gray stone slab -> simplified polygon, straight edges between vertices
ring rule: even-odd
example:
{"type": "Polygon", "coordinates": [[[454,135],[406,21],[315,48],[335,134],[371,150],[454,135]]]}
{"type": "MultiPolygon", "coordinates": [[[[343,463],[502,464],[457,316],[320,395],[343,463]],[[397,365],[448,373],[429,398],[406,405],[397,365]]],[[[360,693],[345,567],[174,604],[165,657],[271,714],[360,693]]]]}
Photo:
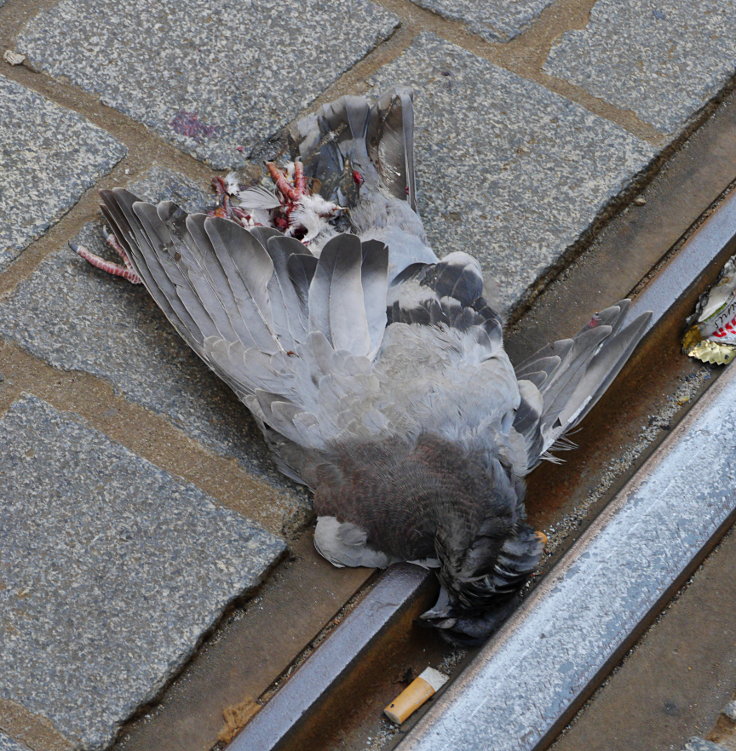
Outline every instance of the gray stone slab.
{"type": "Polygon", "coordinates": [[[469,667],[438,701],[401,745],[401,751],[438,751],[450,748],[531,751],[555,727],[569,707],[623,646],[628,637],[685,571],[693,559],[732,516],[736,505],[733,489],[736,478],[736,370],[727,370],[675,429],[638,474],[624,488],[534,592],[497,637],[488,643],[469,667]]]}
{"type": "Polygon", "coordinates": [[[722,709],[721,713],[728,719],[735,723],[736,723],[736,701],[731,701],[722,709]]]}
{"type": "Polygon", "coordinates": [[[2,117],[0,128],[0,226],[0,271],[13,261],[28,244],[44,232],[75,204],[83,193],[102,175],[106,174],[127,152],[126,148],[108,133],[89,122],[78,114],[57,105],[17,83],[0,76],[0,110],[2,117]]]}
{"type": "MultiPolygon", "coordinates": [[[[27,746],[11,738],[0,731],[0,751],[32,751],[27,746]]],[[[0,5],[2,5],[1,1],[0,5]]]]}
{"type": "Polygon", "coordinates": [[[722,745],[704,739],[699,737],[691,737],[682,749],[682,751],[728,751],[728,749],[722,745]]]}
{"type": "Polygon", "coordinates": [[[564,251],[585,231],[602,208],[628,184],[653,156],[652,148],[610,122],[528,80],[500,68],[430,34],[422,34],[399,59],[385,67],[371,80],[377,91],[399,82],[416,88],[416,154],[421,214],[434,250],[440,255],[462,249],[478,256],[485,270],[499,282],[502,303],[515,304],[542,273],[558,262],[564,251]]]}
{"type": "Polygon", "coordinates": [[[397,17],[367,0],[354,0],[336,5],[315,0],[288,4],[273,0],[236,0],[226,3],[186,0],[153,8],[149,0],[132,0],[122,5],[114,0],[64,0],[31,20],[17,39],[17,50],[28,55],[30,63],[56,76],[64,76],[82,88],[100,95],[102,101],[154,129],[167,140],[217,167],[242,165],[249,149],[293,119],[309,102],[387,36],[398,23],[397,17]],[[238,145],[245,146],[244,154],[235,150],[238,145]]]}
{"type": "Polygon", "coordinates": [[[682,0],[639,0],[634,3],[611,0],[599,0],[592,8],[589,22],[585,29],[566,32],[552,49],[543,70],[548,73],[583,87],[593,95],[624,109],[632,110],[642,119],[666,133],[675,133],[729,82],[736,70],[736,2],[732,0],[701,0],[695,4],[682,0]]]}
{"type": "Polygon", "coordinates": [[[205,493],[145,461],[90,427],[74,414],[59,412],[34,396],[24,396],[0,420],[2,496],[0,503],[0,609],[2,615],[3,647],[0,651],[0,695],[50,719],[57,728],[85,749],[103,749],[112,740],[120,723],[142,704],[151,700],[193,651],[204,632],[214,624],[229,601],[253,588],[284,549],[283,543],[231,510],[217,507],[205,493]]]}
{"type": "Polygon", "coordinates": [[[417,4],[451,20],[461,21],[466,24],[471,31],[492,42],[508,42],[523,32],[553,0],[523,0],[510,3],[506,0],[485,0],[479,3],[473,0],[412,0],[417,4]]]}
{"type": "MultiPolygon", "coordinates": [[[[171,422],[215,452],[237,458],[241,466],[289,492],[283,494],[285,516],[307,506],[306,494],[276,471],[260,432],[244,406],[183,342],[142,286],[135,286],[93,268],[65,246],[50,255],[10,296],[0,300],[0,333],[59,369],[85,371],[110,381],[119,393],[155,412],[166,416],[171,422]]],[[[213,199],[193,183],[171,171],[156,168],[129,188],[142,198],[154,201],[170,199],[191,211],[202,210],[213,199]]],[[[102,223],[94,222],[87,225],[74,241],[113,259],[115,255],[104,245],[102,223]]]]}

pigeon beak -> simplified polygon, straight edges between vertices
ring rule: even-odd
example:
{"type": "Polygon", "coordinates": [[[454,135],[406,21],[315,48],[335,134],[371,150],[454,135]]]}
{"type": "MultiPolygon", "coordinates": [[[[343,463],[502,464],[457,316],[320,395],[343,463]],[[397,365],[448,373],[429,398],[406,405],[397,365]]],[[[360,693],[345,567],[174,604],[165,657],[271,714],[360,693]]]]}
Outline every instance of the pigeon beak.
{"type": "Polygon", "coordinates": [[[437,601],[433,607],[419,616],[420,625],[424,625],[442,629],[448,629],[453,627],[457,620],[453,615],[453,610],[449,595],[444,587],[441,587],[437,601]]]}

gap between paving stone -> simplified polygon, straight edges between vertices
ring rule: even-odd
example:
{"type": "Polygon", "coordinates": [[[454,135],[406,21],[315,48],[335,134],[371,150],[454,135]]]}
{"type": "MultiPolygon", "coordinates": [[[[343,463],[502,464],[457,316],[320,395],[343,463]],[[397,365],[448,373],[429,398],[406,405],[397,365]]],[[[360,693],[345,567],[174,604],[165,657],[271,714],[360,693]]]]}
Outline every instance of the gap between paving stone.
{"type": "Polygon", "coordinates": [[[23,395],[0,420],[6,454],[3,466],[4,503],[0,510],[0,527],[9,542],[0,549],[1,602],[5,626],[4,648],[0,654],[0,695],[50,719],[58,729],[85,749],[102,749],[110,743],[121,723],[144,702],[153,700],[196,648],[203,635],[216,624],[228,602],[252,591],[285,549],[285,544],[233,511],[219,507],[199,489],[168,474],[87,425],[78,415],[60,412],[33,395],[23,395]]]}
{"type": "Polygon", "coordinates": [[[70,109],[63,108],[0,74],[0,106],[4,111],[3,126],[0,130],[0,152],[4,168],[0,175],[0,211],[4,215],[0,229],[0,272],[17,258],[28,244],[41,235],[75,204],[80,196],[120,161],[126,154],[125,146],[108,133],[70,109]]]}
{"type": "Polygon", "coordinates": [[[53,250],[64,244],[82,228],[83,224],[100,217],[98,189],[128,184],[133,179],[142,177],[149,170],[152,164],[162,163],[175,168],[186,176],[206,184],[213,175],[213,170],[161,141],[139,124],[132,122],[119,127],[117,121],[127,118],[107,108],[102,108],[107,114],[96,112],[94,107],[85,106],[75,101],[73,96],[56,97],[48,93],[47,86],[32,86],[42,80],[56,88],[60,86],[46,76],[25,71],[29,76],[13,76],[14,81],[60,105],[79,113],[126,145],[129,152],[108,174],[98,179],[94,186],[85,191],[74,205],[43,235],[27,246],[17,259],[0,274],[0,294],[10,290],[34,270],[39,263],[53,250]],[[21,80],[30,77],[31,81],[21,80]]]}
{"type": "Polygon", "coordinates": [[[640,0],[636,3],[620,3],[613,0],[598,0],[592,10],[589,23],[583,29],[565,32],[554,45],[544,66],[546,72],[582,87],[595,96],[603,98],[615,105],[635,111],[639,117],[664,133],[677,134],[696,116],[700,110],[732,80],[736,61],[736,2],[732,0],[703,0],[695,5],[681,0],[640,0]]]}
{"type": "Polygon", "coordinates": [[[114,393],[112,387],[100,379],[78,372],[64,373],[33,357],[15,345],[0,339],[0,355],[4,376],[13,383],[13,388],[33,392],[59,409],[73,411],[88,420],[91,425],[126,447],[160,467],[193,483],[224,505],[257,522],[271,533],[288,537],[296,533],[311,517],[311,511],[305,510],[305,517],[288,517],[287,510],[293,502],[273,487],[240,469],[234,459],[215,456],[164,419],[114,393]]]}
{"type": "Polygon", "coordinates": [[[637,117],[634,113],[592,96],[584,89],[546,74],[541,70],[550,46],[560,34],[585,24],[594,0],[562,0],[547,7],[533,23],[515,39],[506,43],[492,43],[474,34],[460,21],[444,18],[407,0],[377,0],[385,7],[399,16],[404,24],[416,34],[427,30],[478,56],[536,82],[628,130],[638,137],[656,145],[661,145],[665,139],[657,129],[637,117]]]}
{"type": "Polygon", "coordinates": [[[28,749],[32,751],[74,751],[74,743],[58,731],[48,718],[33,713],[21,704],[10,700],[0,698],[0,751],[5,751],[2,741],[2,730],[7,733],[20,744],[18,748],[28,749]]]}
{"type": "Polygon", "coordinates": [[[153,14],[145,0],[133,0],[122,7],[109,0],[63,0],[29,21],[17,36],[17,50],[28,55],[29,65],[57,76],[63,75],[82,88],[99,94],[102,101],[138,119],[171,143],[218,168],[243,165],[248,152],[263,139],[282,127],[330,83],[392,33],[399,19],[368,0],[356,0],[336,10],[315,0],[299,5],[279,4],[272,0],[235,1],[226,6],[198,4],[192,0],[162,6],[153,14]],[[243,154],[235,149],[242,144],[243,154]]]}

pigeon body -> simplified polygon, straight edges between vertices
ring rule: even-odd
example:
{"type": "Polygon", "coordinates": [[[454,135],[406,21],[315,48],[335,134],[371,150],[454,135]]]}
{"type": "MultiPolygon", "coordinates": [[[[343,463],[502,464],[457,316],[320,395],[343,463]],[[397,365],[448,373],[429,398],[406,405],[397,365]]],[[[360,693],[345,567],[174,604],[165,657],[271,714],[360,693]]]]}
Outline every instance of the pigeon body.
{"type": "Polygon", "coordinates": [[[183,338],[250,408],[282,472],[313,490],[316,515],[315,547],[335,565],[384,567],[396,561],[413,561],[436,569],[441,585],[439,602],[422,617],[453,641],[475,642],[497,629],[542,553],[542,542],[525,521],[523,478],[591,408],[626,361],[645,328],[646,316],[623,328],[626,300],[596,315],[574,338],[554,342],[515,369],[504,351],[500,316],[486,301],[480,264],[467,253],[455,252],[440,260],[429,246],[416,207],[411,93],[398,88],[373,103],[362,97],[343,97],[299,123],[292,134],[294,161],[285,173],[272,171],[277,189],[241,188],[230,181],[225,190],[238,205],[234,219],[185,213],[171,202],[149,205],[122,189],[102,191],[103,211],[134,271],[183,338]]]}

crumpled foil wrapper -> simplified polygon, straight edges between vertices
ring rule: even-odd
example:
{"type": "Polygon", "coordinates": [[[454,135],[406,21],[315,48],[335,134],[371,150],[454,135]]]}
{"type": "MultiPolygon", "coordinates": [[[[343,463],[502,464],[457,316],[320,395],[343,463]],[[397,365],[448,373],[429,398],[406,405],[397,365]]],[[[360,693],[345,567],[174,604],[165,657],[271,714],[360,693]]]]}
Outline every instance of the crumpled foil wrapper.
{"type": "Polygon", "coordinates": [[[726,263],[714,285],[700,296],[695,312],[686,320],[687,328],[682,340],[683,353],[707,363],[726,365],[736,358],[736,254],[726,263]]]}

